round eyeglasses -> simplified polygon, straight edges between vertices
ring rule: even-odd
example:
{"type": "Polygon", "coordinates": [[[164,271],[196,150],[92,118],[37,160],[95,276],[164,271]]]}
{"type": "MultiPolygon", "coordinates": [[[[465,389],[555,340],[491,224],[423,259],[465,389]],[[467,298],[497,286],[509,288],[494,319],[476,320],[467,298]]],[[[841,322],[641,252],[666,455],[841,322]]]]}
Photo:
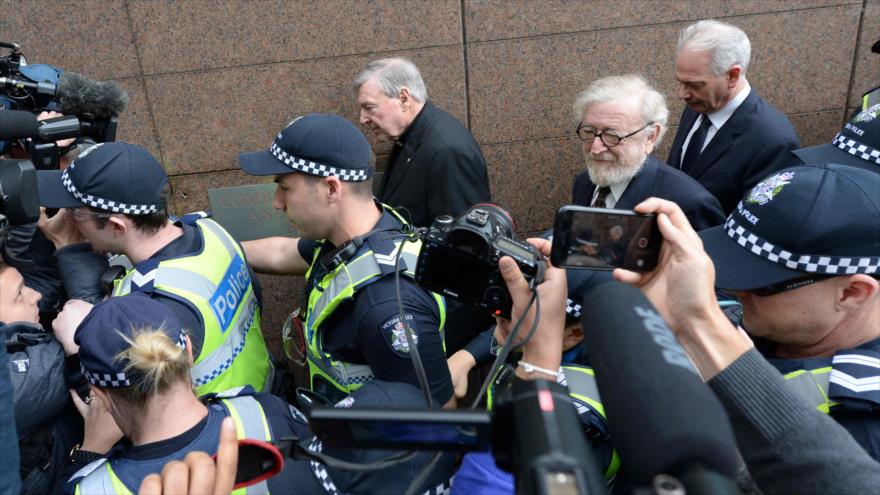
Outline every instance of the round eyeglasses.
{"type": "Polygon", "coordinates": [[[598,137],[605,146],[609,148],[617,146],[622,141],[640,132],[653,124],[653,122],[649,122],[641,128],[631,133],[624,136],[620,136],[610,133],[607,131],[597,132],[589,127],[585,127],[583,124],[579,125],[576,132],[581,140],[587,144],[591,144],[598,137]]]}

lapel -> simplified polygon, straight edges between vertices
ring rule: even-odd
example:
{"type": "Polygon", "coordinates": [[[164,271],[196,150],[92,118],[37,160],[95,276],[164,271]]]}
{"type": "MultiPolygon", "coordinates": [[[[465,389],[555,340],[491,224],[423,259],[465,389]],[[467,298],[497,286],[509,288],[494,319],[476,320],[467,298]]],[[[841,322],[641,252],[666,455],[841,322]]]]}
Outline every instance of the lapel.
{"type": "Polygon", "coordinates": [[[691,177],[698,178],[717,161],[730,147],[737,136],[745,132],[748,121],[757,104],[758,97],[756,92],[753,88],[747,97],[723,126],[718,131],[697,159],[692,168],[688,173],[691,177]]]}
{"type": "Polygon", "coordinates": [[[681,149],[688,134],[699,114],[691,110],[686,106],[680,119],[679,129],[675,136],[674,140],[672,144],[667,162],[676,169],[680,168],[680,164],[682,157],[681,149]]]}
{"type": "Polygon", "coordinates": [[[384,202],[388,200],[404,181],[405,177],[409,174],[409,170],[414,164],[416,153],[433,121],[433,106],[430,102],[426,102],[423,108],[405,132],[402,138],[402,146],[396,156],[392,155],[393,162],[389,164],[388,177],[383,177],[382,197],[384,202]]]}
{"type": "Polygon", "coordinates": [[[636,205],[651,195],[651,186],[657,173],[659,165],[657,159],[649,154],[642,169],[631,181],[615,205],[615,209],[631,209],[636,205]]]}

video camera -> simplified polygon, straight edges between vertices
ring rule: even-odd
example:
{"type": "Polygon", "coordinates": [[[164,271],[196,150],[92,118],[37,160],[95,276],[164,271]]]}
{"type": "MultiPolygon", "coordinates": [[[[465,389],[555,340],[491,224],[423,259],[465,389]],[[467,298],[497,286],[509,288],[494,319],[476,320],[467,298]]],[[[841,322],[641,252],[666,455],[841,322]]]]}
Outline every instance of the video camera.
{"type": "Polygon", "coordinates": [[[438,217],[425,234],[415,274],[416,283],[426,288],[488,312],[495,316],[510,318],[511,302],[510,296],[498,266],[499,258],[509,256],[516,261],[531,288],[543,281],[544,262],[537,250],[529,244],[515,241],[515,225],[509,214],[502,208],[489,204],[479,204],[473,206],[456,219],[447,215],[438,217]]]}
{"type": "Polygon", "coordinates": [[[119,115],[127,106],[128,96],[117,83],[94,81],[77,74],[46,64],[29,65],[17,43],[0,42],[0,48],[9,51],[0,55],[0,110],[29,112],[35,115],[43,111],[57,111],[66,115],[45,121],[27,120],[26,116],[6,116],[0,131],[0,154],[7,153],[9,145],[8,140],[30,138],[26,149],[38,169],[55,169],[62,154],[68,150],[58,150],[54,141],[82,137],[98,142],[115,141],[119,115]]]}
{"type": "MultiPolygon", "coordinates": [[[[604,478],[581,430],[581,426],[565,388],[555,383],[540,380],[532,381],[513,380],[509,388],[501,392],[494,410],[403,410],[313,407],[308,412],[310,428],[327,449],[374,449],[404,451],[492,451],[497,466],[514,474],[517,494],[585,494],[608,493],[604,478]],[[516,425],[529,425],[525,429],[516,425]]],[[[294,452],[288,457],[298,457],[294,452]]]]}

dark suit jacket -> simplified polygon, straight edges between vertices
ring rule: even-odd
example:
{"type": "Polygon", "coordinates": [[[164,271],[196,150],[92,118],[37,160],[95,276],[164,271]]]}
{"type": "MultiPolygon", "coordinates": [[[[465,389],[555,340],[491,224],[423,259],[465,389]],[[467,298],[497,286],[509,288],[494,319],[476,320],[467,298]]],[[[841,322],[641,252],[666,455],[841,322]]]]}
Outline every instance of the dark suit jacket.
{"type": "MultiPolygon", "coordinates": [[[[799,148],[799,142],[794,128],[786,117],[759,97],[753,88],[745,100],[715,135],[687,173],[698,181],[719,200],[725,213],[730,213],[741,199],[762,179],[773,172],[784,161],[779,155],[787,155],[792,150],[799,148]]],[[[686,107],[681,117],[667,163],[678,169],[682,156],[682,145],[699,114],[686,107]]]]}
{"type": "Polygon", "coordinates": [[[402,136],[399,144],[395,145],[388,168],[383,175],[377,194],[379,200],[395,208],[406,209],[400,212],[418,227],[429,226],[436,217],[445,214],[457,216],[473,204],[491,201],[486,163],[478,145],[468,130],[452,116],[427,101],[425,106],[402,136]]]}
{"type": "MultiPolygon", "coordinates": [[[[699,230],[722,224],[725,218],[718,200],[696,181],[684,173],[667,165],[653,156],[649,156],[641,171],[631,181],[615,205],[614,209],[631,209],[646,198],[654,196],[675,202],[681,207],[694,229],[699,230]]],[[[573,188],[572,201],[575,205],[589,206],[596,187],[591,181],[587,172],[583,172],[576,177],[573,188]]]]}

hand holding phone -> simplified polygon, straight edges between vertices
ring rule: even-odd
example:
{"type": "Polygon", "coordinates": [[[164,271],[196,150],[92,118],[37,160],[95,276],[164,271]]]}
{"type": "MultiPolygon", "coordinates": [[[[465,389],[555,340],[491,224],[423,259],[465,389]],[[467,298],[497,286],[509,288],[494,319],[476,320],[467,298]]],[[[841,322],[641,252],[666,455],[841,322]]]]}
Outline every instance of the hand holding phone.
{"type": "Polygon", "coordinates": [[[653,214],[639,214],[629,210],[618,210],[567,205],[559,209],[555,218],[551,256],[551,262],[555,267],[600,270],[612,270],[616,267],[638,272],[645,272],[653,270],[658,260],[662,238],[657,227],[656,218],[653,214]]]}

